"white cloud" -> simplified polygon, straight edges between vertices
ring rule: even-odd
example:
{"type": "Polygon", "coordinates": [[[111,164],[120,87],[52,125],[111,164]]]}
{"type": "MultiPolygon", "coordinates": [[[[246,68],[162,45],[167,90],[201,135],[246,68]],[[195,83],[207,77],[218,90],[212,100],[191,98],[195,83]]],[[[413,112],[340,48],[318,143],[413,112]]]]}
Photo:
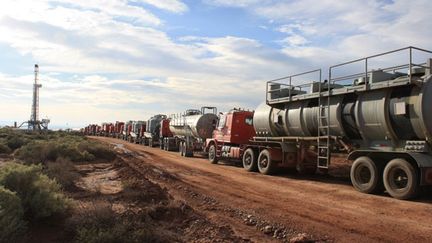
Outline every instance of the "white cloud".
{"type": "Polygon", "coordinates": [[[108,23],[115,18],[127,18],[137,24],[144,25],[157,25],[161,24],[161,20],[144,8],[128,5],[126,0],[78,0],[74,1],[64,0],[59,0],[54,2],[47,0],[32,1],[26,0],[18,0],[14,1],[9,1],[2,3],[2,8],[0,8],[0,16],[9,16],[15,19],[36,22],[43,22],[66,29],[78,29],[83,30],[94,27],[100,23],[108,23]]]}
{"type": "MultiPolygon", "coordinates": [[[[135,6],[128,5],[127,0],[99,1],[94,0],[28,1],[19,0],[3,3],[0,13],[0,43],[9,46],[20,54],[30,56],[40,64],[43,87],[41,91],[41,114],[49,116],[54,121],[80,124],[108,120],[145,119],[155,113],[172,113],[201,105],[216,105],[222,110],[240,106],[253,109],[255,105],[264,100],[265,80],[332,64],[407,45],[418,45],[425,48],[431,48],[430,40],[432,36],[429,14],[432,10],[428,0],[419,0],[413,3],[398,0],[393,3],[360,0],[344,2],[334,0],[314,1],[310,0],[294,1],[256,1],[206,0],[209,5],[242,8],[266,20],[266,31],[273,30],[284,36],[272,42],[281,44],[279,48],[269,47],[252,38],[232,36],[222,36],[210,38],[201,36],[186,36],[173,39],[161,29],[166,23],[147,9],[148,5],[175,13],[183,13],[189,9],[182,1],[135,0],[135,6]]],[[[27,119],[30,108],[32,75],[16,75],[0,74],[0,103],[14,103],[15,118],[27,119]]],[[[0,117],[8,117],[11,109],[0,109],[0,117]]]]}
{"type": "Polygon", "coordinates": [[[283,43],[288,45],[289,46],[302,46],[308,43],[308,41],[302,36],[297,34],[293,34],[280,41],[283,43]]]}
{"type": "Polygon", "coordinates": [[[362,0],[346,1],[330,0],[316,1],[312,0],[280,1],[266,1],[260,4],[253,1],[246,1],[239,5],[236,1],[224,0],[214,0],[225,6],[241,7],[250,12],[267,19],[271,24],[278,25],[275,30],[287,35],[278,41],[283,47],[283,52],[290,56],[312,61],[319,60],[323,63],[316,65],[325,66],[344,61],[411,45],[428,49],[432,49],[432,45],[430,41],[432,34],[429,14],[432,10],[432,6],[428,0],[420,0],[413,2],[402,0],[389,1],[371,0],[362,0]]]}
{"type": "Polygon", "coordinates": [[[137,0],[133,2],[141,2],[149,4],[161,9],[177,13],[182,13],[188,10],[188,6],[181,1],[175,0],[137,0]]]}
{"type": "Polygon", "coordinates": [[[213,5],[220,6],[239,7],[248,7],[252,5],[259,4],[263,4],[270,1],[264,0],[203,0],[207,3],[213,5]]]}

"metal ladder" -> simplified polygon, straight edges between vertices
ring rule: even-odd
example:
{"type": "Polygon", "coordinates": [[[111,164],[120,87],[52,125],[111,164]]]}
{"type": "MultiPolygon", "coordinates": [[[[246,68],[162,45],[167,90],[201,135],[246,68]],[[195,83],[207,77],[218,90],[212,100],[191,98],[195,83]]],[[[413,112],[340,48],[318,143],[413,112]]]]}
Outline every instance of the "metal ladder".
{"type": "Polygon", "coordinates": [[[317,164],[317,168],[328,169],[330,161],[330,154],[331,156],[330,149],[330,81],[327,81],[327,89],[328,93],[327,97],[323,97],[322,85],[320,81],[319,88],[319,94],[318,103],[319,107],[318,116],[318,128],[317,145],[318,149],[317,164]]]}

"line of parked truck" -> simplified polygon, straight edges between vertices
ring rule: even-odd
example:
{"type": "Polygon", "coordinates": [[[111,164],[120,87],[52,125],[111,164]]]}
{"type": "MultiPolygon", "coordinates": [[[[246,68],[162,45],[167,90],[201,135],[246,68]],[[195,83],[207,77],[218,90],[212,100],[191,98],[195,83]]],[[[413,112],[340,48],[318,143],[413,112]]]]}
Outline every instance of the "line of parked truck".
{"type": "Polygon", "coordinates": [[[146,121],[135,121],[108,123],[102,123],[102,125],[92,124],[84,128],[83,132],[87,135],[112,137],[122,139],[134,143],[152,147],[159,147],[164,150],[171,151],[178,151],[182,156],[191,157],[196,153],[205,153],[210,155],[209,159],[215,164],[220,157],[241,158],[240,145],[248,142],[255,134],[252,123],[253,115],[253,111],[238,109],[234,109],[226,113],[217,113],[217,107],[203,107],[200,109],[189,109],[182,113],[167,116],[161,114],[155,115],[146,121]]]}
{"type": "Polygon", "coordinates": [[[317,171],[327,171],[333,154],[345,154],[347,161],[353,161],[350,173],[351,182],[356,190],[365,193],[380,193],[385,191],[393,197],[400,199],[407,199],[416,196],[421,186],[432,185],[432,114],[430,106],[432,102],[432,66],[431,51],[413,47],[408,47],[332,66],[328,70],[328,79],[322,80],[322,69],[301,73],[266,82],[266,100],[253,111],[242,109],[234,109],[220,114],[215,107],[203,107],[199,109],[190,109],[180,114],[166,115],[158,114],[145,121],[135,121],[95,124],[84,127],[83,132],[87,135],[110,136],[153,147],[157,146],[168,151],[177,151],[183,156],[189,157],[198,152],[206,154],[211,163],[216,163],[223,158],[240,159],[246,171],[258,171],[263,174],[272,174],[281,168],[294,168],[300,173],[313,173],[317,171]],[[397,55],[397,61],[404,64],[381,67],[372,69],[370,63],[378,58],[389,61],[389,55],[407,53],[408,61],[397,55]],[[353,64],[363,65],[362,72],[353,72],[350,67],[346,73],[339,70],[353,64]],[[416,61],[416,56],[427,57],[425,61],[416,61]]]}

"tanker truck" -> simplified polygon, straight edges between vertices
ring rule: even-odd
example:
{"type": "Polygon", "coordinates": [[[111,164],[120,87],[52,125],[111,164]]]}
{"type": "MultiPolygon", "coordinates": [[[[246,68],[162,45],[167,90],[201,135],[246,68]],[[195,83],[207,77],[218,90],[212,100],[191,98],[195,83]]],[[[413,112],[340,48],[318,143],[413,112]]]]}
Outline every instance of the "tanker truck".
{"type": "Polygon", "coordinates": [[[144,121],[134,121],[132,124],[132,129],[131,129],[129,142],[139,144],[143,136],[146,126],[146,122],[144,121]]]}
{"type": "Polygon", "coordinates": [[[100,136],[103,136],[108,137],[112,135],[114,127],[113,123],[112,123],[106,122],[108,123],[102,123],[101,129],[100,136]]]}
{"type": "Polygon", "coordinates": [[[120,138],[122,134],[122,132],[124,128],[125,123],[120,121],[116,121],[115,125],[114,126],[114,131],[112,136],[116,138],[120,138]]]}
{"type": "Polygon", "coordinates": [[[160,126],[161,120],[166,119],[166,115],[158,114],[150,118],[147,122],[146,131],[144,134],[143,141],[142,139],[142,144],[147,145],[151,147],[158,146],[159,144],[160,126]]]}
{"type": "Polygon", "coordinates": [[[179,151],[181,156],[192,157],[195,151],[203,152],[206,139],[211,138],[214,128],[215,130],[218,119],[216,107],[202,107],[201,110],[191,109],[186,110],[184,113],[172,115],[169,118],[169,129],[173,136],[164,138],[164,147],[179,151]]]}
{"type": "Polygon", "coordinates": [[[264,174],[273,174],[279,167],[295,168],[302,173],[311,173],[319,171],[327,172],[332,156],[343,154],[348,161],[353,161],[350,171],[350,179],[355,189],[364,193],[381,193],[385,191],[394,198],[405,199],[415,197],[421,186],[432,185],[432,152],[431,148],[432,130],[432,58],[432,52],[414,47],[408,47],[332,66],[328,70],[328,79],[322,81],[322,70],[314,70],[266,82],[266,102],[262,103],[254,112],[253,123],[256,135],[240,148],[243,166],[247,171],[258,171],[264,174]],[[371,69],[371,63],[387,63],[394,60],[394,54],[402,64],[371,69]],[[316,77],[308,81],[296,85],[295,81],[311,74],[316,77]],[[362,71],[353,73],[351,64],[360,64],[362,71]],[[417,61],[412,59],[420,56],[424,58],[417,61]],[[408,57],[401,60],[402,54],[408,57]]]}
{"type": "Polygon", "coordinates": [[[244,148],[251,138],[253,138],[256,134],[253,125],[253,111],[246,110],[238,108],[234,108],[228,112],[219,114],[219,118],[217,126],[212,133],[212,137],[206,139],[205,150],[208,154],[208,158],[211,163],[216,164],[220,158],[233,159],[242,159],[244,148]]]}
{"type": "Polygon", "coordinates": [[[173,137],[173,135],[169,128],[170,124],[170,119],[168,118],[166,118],[162,120],[160,124],[160,134],[159,139],[160,139],[159,143],[160,145],[160,149],[168,151],[178,150],[177,144],[176,144],[174,139],[167,140],[167,138],[169,138],[173,137]]]}
{"type": "Polygon", "coordinates": [[[130,137],[130,133],[132,130],[132,125],[133,121],[131,120],[127,122],[126,122],[123,127],[122,135],[122,139],[128,141],[129,141],[130,137]]]}

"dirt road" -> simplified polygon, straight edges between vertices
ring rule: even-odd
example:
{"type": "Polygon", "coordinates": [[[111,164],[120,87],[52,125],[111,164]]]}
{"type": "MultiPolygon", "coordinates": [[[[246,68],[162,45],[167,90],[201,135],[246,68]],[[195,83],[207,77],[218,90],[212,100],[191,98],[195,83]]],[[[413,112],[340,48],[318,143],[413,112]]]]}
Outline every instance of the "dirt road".
{"type": "Polygon", "coordinates": [[[138,171],[141,163],[154,165],[156,173],[165,176],[155,176],[151,178],[164,187],[176,198],[187,201],[190,205],[220,225],[229,225],[238,236],[255,241],[286,241],[293,237],[297,236],[316,241],[359,242],[432,242],[432,197],[427,195],[416,201],[403,201],[394,199],[384,195],[372,195],[362,194],[354,190],[347,179],[336,179],[332,177],[318,175],[310,177],[286,174],[275,176],[267,176],[256,173],[248,173],[238,166],[223,164],[213,165],[203,158],[185,158],[176,153],[129,143],[117,139],[98,137],[94,138],[110,143],[122,144],[132,152],[130,162],[138,171]]]}

